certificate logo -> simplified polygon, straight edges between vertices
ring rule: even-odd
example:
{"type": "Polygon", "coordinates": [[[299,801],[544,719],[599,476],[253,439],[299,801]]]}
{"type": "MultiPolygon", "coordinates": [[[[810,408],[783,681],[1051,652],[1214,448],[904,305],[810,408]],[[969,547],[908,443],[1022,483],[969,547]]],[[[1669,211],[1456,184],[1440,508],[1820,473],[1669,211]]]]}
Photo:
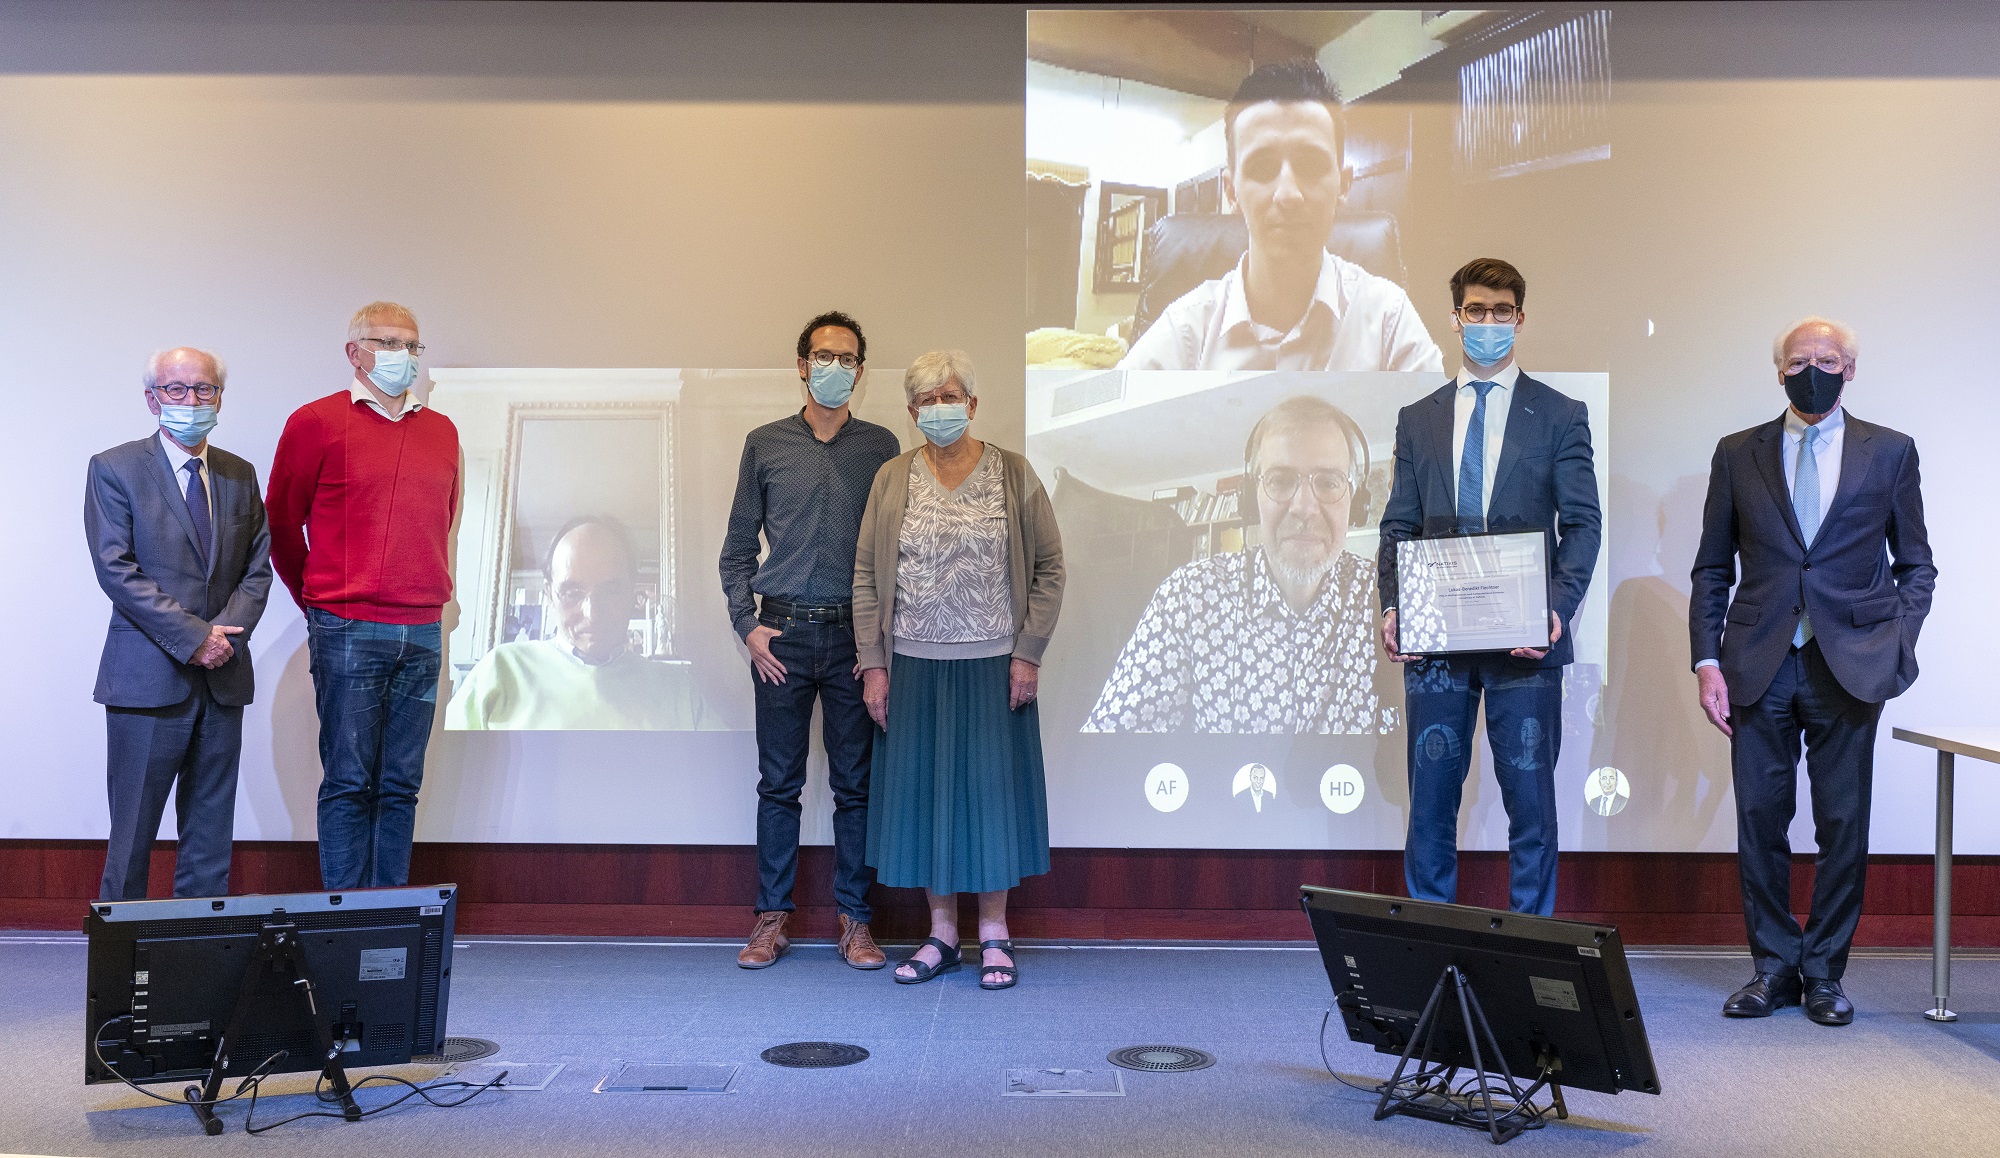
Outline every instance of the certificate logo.
{"type": "Polygon", "coordinates": [[[1606,766],[1593,771],[1586,779],[1584,787],[1585,803],[1598,815],[1608,817],[1615,815],[1623,810],[1629,802],[1631,788],[1626,775],[1614,767],[1606,766]]]}
{"type": "Polygon", "coordinates": [[[1184,770],[1174,763],[1161,763],[1152,767],[1145,778],[1144,789],[1148,804],[1158,812],[1171,813],[1182,807],[1188,799],[1188,780],[1184,770]]]}
{"type": "Polygon", "coordinates": [[[1319,785],[1320,798],[1325,806],[1334,813],[1344,815],[1352,812],[1360,806],[1365,794],[1364,781],[1359,771],[1351,765],[1336,764],[1325,771],[1319,785]]]}
{"type": "Polygon", "coordinates": [[[1250,763],[1239,768],[1234,777],[1232,785],[1232,796],[1239,796],[1248,791],[1255,810],[1260,813],[1265,799],[1275,797],[1277,784],[1275,775],[1262,763],[1250,763]]]}

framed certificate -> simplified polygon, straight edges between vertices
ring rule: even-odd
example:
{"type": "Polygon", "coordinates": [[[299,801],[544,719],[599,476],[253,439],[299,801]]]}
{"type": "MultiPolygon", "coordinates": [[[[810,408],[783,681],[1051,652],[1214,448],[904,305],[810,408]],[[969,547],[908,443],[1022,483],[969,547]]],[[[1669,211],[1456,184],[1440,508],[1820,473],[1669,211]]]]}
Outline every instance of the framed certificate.
{"type": "Polygon", "coordinates": [[[1411,539],[1397,542],[1398,644],[1401,654],[1438,655],[1512,650],[1521,647],[1544,649],[1551,645],[1548,532],[1537,530],[1411,539]]]}

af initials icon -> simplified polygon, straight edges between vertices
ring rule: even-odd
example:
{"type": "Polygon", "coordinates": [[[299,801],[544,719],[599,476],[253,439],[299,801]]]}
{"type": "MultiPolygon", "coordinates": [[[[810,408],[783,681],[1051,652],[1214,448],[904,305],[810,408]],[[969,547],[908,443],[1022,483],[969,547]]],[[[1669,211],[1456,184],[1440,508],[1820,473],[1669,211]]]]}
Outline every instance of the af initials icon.
{"type": "Polygon", "coordinates": [[[1156,810],[1165,813],[1176,811],[1185,804],[1188,796],[1188,783],[1186,774],[1180,767],[1172,763],[1161,763],[1153,767],[1147,775],[1145,782],[1146,801],[1156,810]]]}

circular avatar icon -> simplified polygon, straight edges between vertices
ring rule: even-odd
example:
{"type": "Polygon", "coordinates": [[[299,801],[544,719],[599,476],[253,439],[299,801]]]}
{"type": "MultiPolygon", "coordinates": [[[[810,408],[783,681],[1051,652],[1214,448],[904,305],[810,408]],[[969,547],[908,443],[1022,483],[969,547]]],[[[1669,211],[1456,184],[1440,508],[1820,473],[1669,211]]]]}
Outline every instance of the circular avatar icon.
{"type": "Polygon", "coordinates": [[[1260,813],[1266,798],[1275,798],[1277,787],[1276,777],[1268,767],[1260,763],[1250,763],[1241,767],[1234,776],[1232,783],[1232,796],[1238,796],[1248,792],[1256,812],[1260,813]]]}
{"type": "Polygon", "coordinates": [[[1336,764],[1325,771],[1320,782],[1320,797],[1327,808],[1337,814],[1346,814],[1355,810],[1362,803],[1365,793],[1364,781],[1358,769],[1346,764],[1336,764]]]}
{"type": "Polygon", "coordinates": [[[1623,810],[1629,801],[1631,790],[1629,782],[1624,773],[1614,767],[1606,766],[1593,771],[1586,779],[1584,787],[1585,803],[1598,815],[1608,817],[1615,815],[1623,810]]]}
{"type": "Polygon", "coordinates": [[[1147,801],[1158,812],[1174,812],[1186,803],[1189,794],[1187,776],[1179,766],[1172,763],[1161,763],[1152,767],[1146,776],[1144,788],[1147,801]]]}

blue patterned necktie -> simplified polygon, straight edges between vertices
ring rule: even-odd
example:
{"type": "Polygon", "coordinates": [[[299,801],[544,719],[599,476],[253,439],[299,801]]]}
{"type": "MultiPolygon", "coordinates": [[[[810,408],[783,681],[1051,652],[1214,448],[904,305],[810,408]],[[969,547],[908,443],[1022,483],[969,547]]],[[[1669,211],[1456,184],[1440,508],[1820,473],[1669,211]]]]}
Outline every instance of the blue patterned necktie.
{"type": "MultiPolygon", "coordinates": [[[[1796,466],[1792,498],[1795,513],[1804,542],[1809,550],[1820,526],[1820,482],[1815,447],[1821,433],[1816,426],[1807,426],[1804,430],[1796,466]]],[[[1793,647],[1803,647],[1814,635],[1808,616],[1802,616],[1794,637],[1793,647]]]]}
{"type": "Polygon", "coordinates": [[[1457,517],[1463,531],[1481,531],[1485,529],[1484,481],[1485,471],[1485,428],[1487,395],[1497,384],[1488,380],[1468,383],[1477,391],[1477,398],[1467,427],[1458,478],[1457,517]]]}
{"type": "Polygon", "coordinates": [[[211,555],[212,535],[212,520],[208,495],[202,479],[201,460],[197,458],[190,458],[182,465],[188,476],[185,498],[205,564],[211,555]]]}

